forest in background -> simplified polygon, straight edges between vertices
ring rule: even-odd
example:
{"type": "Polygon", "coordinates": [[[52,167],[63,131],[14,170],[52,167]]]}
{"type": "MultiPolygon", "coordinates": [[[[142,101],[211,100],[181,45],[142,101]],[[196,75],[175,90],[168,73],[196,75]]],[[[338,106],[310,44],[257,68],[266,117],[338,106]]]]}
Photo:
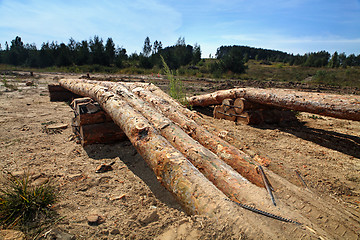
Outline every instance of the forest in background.
{"type": "Polygon", "coordinates": [[[135,74],[163,73],[163,66],[162,57],[174,75],[219,78],[242,79],[256,80],[301,81],[309,77],[313,77],[313,82],[317,83],[344,86],[360,86],[359,78],[360,55],[340,53],[336,52],[332,54],[326,51],[313,52],[302,55],[289,54],[281,51],[243,46],[220,46],[217,50],[215,58],[201,58],[201,47],[197,43],[193,46],[185,43],[185,37],[180,37],[174,45],[163,47],[161,41],[156,40],[152,43],[149,37],[145,39],[142,52],[129,54],[124,47],[116,47],[111,37],[105,41],[97,35],[89,40],[85,40],[78,42],[71,38],[68,43],[44,42],[39,50],[35,44],[25,44],[18,35],[9,45],[6,41],[4,50],[0,46],[0,69],[5,70],[10,67],[29,68],[41,71],[88,72],[88,73],[99,72],[135,74]]]}

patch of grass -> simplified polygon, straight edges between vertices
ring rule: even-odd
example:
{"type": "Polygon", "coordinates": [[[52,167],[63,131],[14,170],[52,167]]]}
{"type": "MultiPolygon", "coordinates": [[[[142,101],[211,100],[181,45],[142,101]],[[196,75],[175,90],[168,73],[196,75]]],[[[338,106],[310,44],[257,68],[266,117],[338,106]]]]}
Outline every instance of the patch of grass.
{"type": "Polygon", "coordinates": [[[5,88],[10,89],[12,91],[16,91],[18,90],[17,86],[14,85],[9,83],[5,77],[5,75],[2,80],[2,82],[5,88]]]}
{"type": "Polygon", "coordinates": [[[170,82],[169,83],[169,95],[173,98],[177,100],[181,103],[187,106],[188,104],[184,90],[184,87],[182,82],[179,78],[175,78],[174,75],[166,63],[163,57],[160,55],[162,62],[163,66],[163,70],[170,82]]]}
{"type": "Polygon", "coordinates": [[[324,118],[320,116],[314,115],[309,116],[308,118],[316,120],[317,119],[322,119],[323,121],[324,118]]]}
{"type": "Polygon", "coordinates": [[[49,122],[44,122],[40,124],[43,126],[47,126],[55,123],[57,122],[51,121],[47,121],[49,122]]]}
{"type": "Polygon", "coordinates": [[[44,223],[50,219],[54,212],[51,209],[51,205],[54,204],[57,198],[57,192],[53,184],[49,182],[36,186],[32,185],[28,174],[18,177],[16,177],[10,174],[6,174],[0,185],[0,223],[3,228],[12,228],[16,227],[25,232],[28,233],[34,229],[40,228],[44,223]]]}

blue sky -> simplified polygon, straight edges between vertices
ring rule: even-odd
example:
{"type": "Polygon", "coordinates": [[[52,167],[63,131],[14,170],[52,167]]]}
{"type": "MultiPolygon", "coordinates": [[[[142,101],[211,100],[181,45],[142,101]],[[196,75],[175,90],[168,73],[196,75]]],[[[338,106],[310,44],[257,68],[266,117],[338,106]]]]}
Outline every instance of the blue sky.
{"type": "Polygon", "coordinates": [[[225,0],[191,0],[105,0],[101,1],[97,0],[0,0],[0,43],[4,49],[5,41],[9,42],[17,36],[21,37],[24,43],[35,43],[39,49],[43,42],[54,41],[68,43],[71,37],[77,41],[88,40],[96,34],[106,41],[107,37],[112,37],[116,45],[126,48],[128,53],[141,52],[144,40],[148,35],[153,43],[155,40],[162,41],[163,46],[174,45],[180,36],[185,38],[187,44],[199,44],[203,53],[202,57],[208,57],[210,53],[214,56],[217,48],[223,45],[242,45],[279,50],[296,54],[325,50],[331,53],[335,51],[342,52],[360,54],[360,0],[225,0]]]}

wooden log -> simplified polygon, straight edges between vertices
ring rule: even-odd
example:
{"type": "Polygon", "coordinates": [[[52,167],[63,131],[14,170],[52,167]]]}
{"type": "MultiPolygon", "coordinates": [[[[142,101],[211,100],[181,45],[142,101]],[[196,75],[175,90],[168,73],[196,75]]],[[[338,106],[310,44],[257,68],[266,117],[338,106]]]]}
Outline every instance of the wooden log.
{"type": "Polygon", "coordinates": [[[226,112],[225,110],[224,116],[225,114],[225,119],[231,121],[235,121],[237,116],[237,115],[234,108],[229,108],[226,112]]]}
{"type": "Polygon", "coordinates": [[[223,114],[225,111],[223,107],[223,105],[216,105],[214,108],[213,113],[213,117],[217,119],[224,119],[225,117],[225,115],[223,114]]]}
{"type": "Polygon", "coordinates": [[[225,112],[229,110],[229,109],[233,107],[234,100],[229,98],[225,99],[222,101],[222,103],[223,107],[225,112]]]}
{"type": "Polygon", "coordinates": [[[269,108],[269,106],[249,101],[243,98],[236,98],[234,101],[234,108],[236,113],[239,114],[240,114],[247,110],[260,109],[265,109],[269,108]]]}
{"type": "Polygon", "coordinates": [[[206,106],[220,104],[224,98],[244,98],[250,101],[275,107],[298,111],[308,112],[316,114],[344,119],[360,121],[360,96],[354,95],[341,95],[325,93],[303,92],[286,89],[268,89],[246,88],[238,88],[238,89],[222,90],[214,93],[191,97],[187,99],[190,105],[195,106],[206,106]]]}
{"type": "Polygon", "coordinates": [[[232,89],[228,90],[221,90],[213,93],[202,95],[195,96],[188,98],[187,99],[190,105],[195,106],[199,106],[203,107],[213,105],[217,105],[221,104],[224,99],[234,99],[238,97],[237,94],[237,90],[235,89],[232,89]]]}
{"type": "Polygon", "coordinates": [[[263,121],[263,117],[261,113],[262,112],[256,111],[246,111],[248,112],[244,112],[237,117],[236,122],[248,125],[258,125],[262,123],[263,121]]]}

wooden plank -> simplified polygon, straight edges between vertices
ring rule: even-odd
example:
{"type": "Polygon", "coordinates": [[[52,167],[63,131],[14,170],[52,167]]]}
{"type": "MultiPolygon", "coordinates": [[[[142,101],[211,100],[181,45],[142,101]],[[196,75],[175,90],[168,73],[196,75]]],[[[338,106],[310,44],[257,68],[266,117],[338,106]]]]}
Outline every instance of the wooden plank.
{"type": "Polygon", "coordinates": [[[125,134],[115,123],[111,122],[106,122],[108,123],[104,123],[87,125],[80,126],[80,134],[81,142],[82,146],[84,146],[92,144],[100,144],[98,143],[105,144],[112,143],[126,140],[127,138],[125,134]]]}

